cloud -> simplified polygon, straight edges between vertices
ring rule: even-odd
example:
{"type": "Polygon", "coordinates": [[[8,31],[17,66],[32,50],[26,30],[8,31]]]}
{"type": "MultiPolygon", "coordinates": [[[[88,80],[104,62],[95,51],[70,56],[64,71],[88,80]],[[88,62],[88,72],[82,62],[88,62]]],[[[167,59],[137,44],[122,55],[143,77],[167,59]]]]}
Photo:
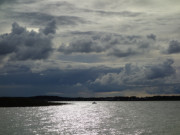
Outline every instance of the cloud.
{"type": "Polygon", "coordinates": [[[152,34],[148,35],[147,34],[147,38],[151,39],[156,40],[156,35],[152,34]]]}
{"type": "Polygon", "coordinates": [[[72,42],[68,45],[62,44],[59,49],[60,52],[64,52],[65,54],[74,53],[74,52],[79,53],[77,52],[82,53],[86,53],[97,52],[101,52],[105,49],[103,47],[99,46],[98,46],[96,42],[90,39],[85,39],[87,40],[77,40],[73,42],[72,42]]]}
{"type": "Polygon", "coordinates": [[[138,12],[124,11],[119,12],[115,11],[110,11],[100,10],[86,9],[78,9],[81,10],[84,12],[97,13],[98,15],[105,16],[115,16],[130,17],[136,17],[140,15],[142,15],[142,13],[138,12]]]}
{"type": "Polygon", "coordinates": [[[128,50],[123,51],[119,49],[115,49],[114,47],[113,51],[111,51],[108,55],[119,57],[126,57],[131,56],[139,54],[138,53],[130,48],[126,49],[128,50]]]}
{"type": "Polygon", "coordinates": [[[146,75],[147,78],[150,79],[155,79],[167,77],[172,75],[175,74],[176,71],[175,70],[172,66],[172,64],[175,62],[171,59],[167,59],[166,61],[161,64],[152,66],[150,68],[146,75]]]}
{"type": "Polygon", "coordinates": [[[105,32],[91,31],[87,31],[83,32],[79,31],[75,31],[71,32],[72,36],[80,36],[84,39],[86,37],[92,38],[90,39],[92,40],[96,40],[110,46],[111,45],[124,44],[122,45],[127,44],[135,44],[141,40],[142,40],[143,37],[139,35],[126,35],[114,33],[109,32],[105,32]]]}
{"type": "Polygon", "coordinates": [[[109,85],[124,85],[136,82],[141,79],[144,78],[144,72],[143,74],[142,69],[136,66],[134,66],[130,64],[126,64],[123,68],[119,73],[111,73],[111,72],[100,76],[93,82],[92,83],[92,84],[109,85]]]}
{"type": "Polygon", "coordinates": [[[107,86],[108,85],[122,85],[120,86],[127,85],[151,85],[155,84],[158,82],[159,84],[158,78],[161,82],[162,79],[163,81],[168,77],[170,77],[175,74],[176,71],[174,67],[172,67],[172,65],[174,61],[172,59],[168,59],[161,64],[160,64],[148,66],[141,66],[141,67],[130,64],[126,64],[123,69],[118,73],[109,73],[102,75],[95,79],[96,80],[90,83],[94,84],[98,84],[107,86]],[[155,82],[156,80],[156,83],[155,82]]]}
{"type": "Polygon", "coordinates": [[[73,38],[71,39],[69,43],[62,43],[60,47],[59,48],[59,52],[63,52],[64,54],[79,53],[103,53],[107,55],[108,56],[123,57],[127,57],[136,55],[144,53],[145,49],[148,49],[150,45],[153,45],[155,41],[156,37],[156,36],[152,34],[145,37],[137,35],[122,35],[114,33],[102,32],[88,31],[84,32],[75,31],[70,33],[70,34],[73,38]]]}
{"type": "Polygon", "coordinates": [[[6,3],[10,3],[16,1],[14,0],[0,0],[0,5],[6,3]]]}
{"type": "MultiPolygon", "coordinates": [[[[0,88],[5,89],[11,94],[12,91],[14,95],[13,89],[17,92],[15,95],[22,94],[22,91],[24,91],[23,94],[27,95],[28,93],[28,96],[34,94],[42,94],[54,92],[60,93],[64,93],[68,94],[62,96],[70,96],[72,95],[76,97],[77,92],[81,92],[77,96],[84,95],[86,91],[83,90],[88,90],[88,86],[86,86],[86,82],[90,79],[91,80],[95,79],[97,76],[103,72],[115,72],[116,70],[117,69],[113,69],[100,67],[88,69],[74,69],[70,70],[48,69],[44,71],[33,73],[28,69],[24,67],[16,65],[13,65],[15,66],[13,72],[11,68],[14,67],[11,65],[6,65],[6,71],[10,71],[5,74],[1,74],[1,71],[0,74],[0,88]],[[21,87],[16,88],[18,87],[17,86],[23,86],[21,87]],[[5,86],[9,86],[8,88],[5,86]],[[27,93],[24,92],[26,91],[27,93]]],[[[0,94],[1,96],[3,92],[1,92],[0,94]]]]}
{"type": "Polygon", "coordinates": [[[80,23],[85,23],[86,21],[80,17],[68,15],[59,15],[61,16],[52,15],[44,13],[36,12],[26,12],[28,13],[14,12],[16,13],[12,13],[12,17],[13,16],[29,23],[29,22],[34,25],[38,25],[43,24],[44,26],[44,22],[46,22],[50,20],[56,20],[56,23],[59,25],[76,25],[80,23]],[[31,20],[28,19],[31,18],[31,20]]]}
{"type": "Polygon", "coordinates": [[[180,53],[180,42],[176,40],[172,40],[171,42],[170,40],[169,46],[167,50],[168,55],[169,54],[180,53]]]}
{"type": "Polygon", "coordinates": [[[141,13],[135,12],[126,11],[120,12],[104,11],[96,11],[96,12],[101,14],[102,15],[117,15],[127,17],[135,17],[141,15],[141,13]]]}
{"type": "Polygon", "coordinates": [[[45,35],[51,34],[55,34],[56,32],[56,21],[55,20],[51,20],[53,21],[49,22],[47,26],[42,30],[45,35]]]}
{"type": "Polygon", "coordinates": [[[25,60],[32,59],[30,60],[47,59],[50,54],[52,50],[52,43],[53,35],[51,35],[55,33],[55,21],[53,21],[48,23],[47,27],[45,27],[42,31],[38,32],[32,31],[26,31],[28,30],[24,27],[22,27],[17,23],[16,22],[12,24],[12,28],[11,33],[7,34],[4,34],[0,35],[0,56],[4,56],[3,57],[7,56],[11,56],[10,60],[11,59],[16,60],[25,60]]]}
{"type": "MultiPolygon", "coordinates": [[[[159,93],[167,92],[167,88],[173,87],[175,93],[178,91],[179,85],[174,85],[171,78],[174,73],[169,73],[162,76],[152,78],[148,78],[150,74],[154,74],[154,67],[160,67],[165,69],[164,72],[167,72],[167,70],[172,68],[172,60],[167,60],[162,63],[149,66],[139,66],[131,64],[127,64],[123,67],[116,68],[100,67],[96,67],[84,69],[70,69],[66,70],[54,69],[47,68],[46,70],[35,72],[32,73],[29,66],[20,66],[15,63],[13,68],[12,62],[4,67],[6,74],[0,72],[0,87],[6,91],[11,92],[8,94],[12,94],[18,95],[22,94],[30,96],[34,94],[40,94],[42,95],[48,93],[62,93],[61,97],[62,96],[82,96],[94,94],[101,95],[105,92],[105,94],[111,94],[114,96],[119,93],[120,95],[124,94],[122,93],[130,94],[125,92],[130,91],[132,95],[136,92],[140,94],[142,91],[146,91],[153,88],[158,89],[154,91],[148,91],[149,94],[154,92],[161,92],[159,93]],[[17,93],[14,93],[13,90],[16,90],[17,93]],[[168,77],[170,81],[168,83],[168,77]],[[115,93],[112,91],[116,91],[115,93]]],[[[4,94],[2,91],[0,95],[4,94]]]]}
{"type": "MultiPolygon", "coordinates": [[[[173,92],[179,93],[179,86],[173,83],[179,83],[180,66],[178,55],[180,52],[179,29],[180,11],[177,0],[163,2],[163,0],[158,1],[152,0],[153,1],[131,0],[127,1],[123,0],[97,0],[84,1],[72,0],[68,1],[56,0],[39,1],[35,0],[30,0],[26,1],[20,0],[0,0],[0,74],[1,78],[0,82],[1,86],[4,85],[11,86],[12,84],[17,85],[8,92],[14,94],[18,93],[20,88],[23,94],[29,93],[40,94],[47,92],[67,93],[67,95],[76,95],[77,90],[83,90],[79,93],[84,94],[94,92],[107,92],[107,94],[118,95],[119,91],[133,91],[141,89],[142,92],[150,87],[153,89],[156,87],[155,91],[161,93],[166,92],[166,88],[171,87],[173,92]],[[169,42],[165,51],[161,54],[161,50],[167,42],[169,42]],[[173,57],[174,60],[159,61],[160,60],[173,57]],[[13,24],[11,29],[12,22],[19,22],[13,24]],[[84,88],[88,91],[83,93],[84,88]],[[111,69],[104,69],[105,66],[111,69]],[[29,31],[32,29],[36,31],[29,31]]],[[[5,88],[4,92],[9,90],[5,88]]]]}

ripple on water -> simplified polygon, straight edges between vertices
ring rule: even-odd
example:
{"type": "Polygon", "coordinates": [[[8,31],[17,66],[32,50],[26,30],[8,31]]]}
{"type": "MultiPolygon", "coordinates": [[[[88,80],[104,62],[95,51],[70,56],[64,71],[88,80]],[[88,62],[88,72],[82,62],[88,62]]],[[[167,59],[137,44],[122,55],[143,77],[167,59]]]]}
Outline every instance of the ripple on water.
{"type": "Polygon", "coordinates": [[[4,108],[0,108],[0,133],[5,135],[6,134],[17,135],[21,134],[28,135],[52,135],[50,134],[57,135],[61,134],[70,135],[103,135],[140,135],[144,134],[151,135],[163,135],[176,134],[180,133],[180,115],[179,117],[180,109],[180,102],[98,102],[97,104],[93,104],[90,102],[74,102],[72,104],[61,106],[37,107],[4,108]]]}

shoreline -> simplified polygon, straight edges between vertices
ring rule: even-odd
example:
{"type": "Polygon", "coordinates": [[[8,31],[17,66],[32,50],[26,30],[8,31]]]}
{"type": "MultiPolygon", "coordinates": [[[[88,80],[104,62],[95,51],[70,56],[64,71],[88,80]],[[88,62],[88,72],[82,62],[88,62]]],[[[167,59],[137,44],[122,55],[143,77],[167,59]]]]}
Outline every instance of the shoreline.
{"type": "Polygon", "coordinates": [[[180,96],[162,96],[144,97],[134,97],[136,96],[128,97],[119,97],[87,97],[89,98],[81,97],[67,97],[49,96],[36,96],[32,97],[0,97],[0,107],[32,107],[49,106],[53,106],[66,105],[71,103],[63,103],[63,101],[180,101],[180,96]],[[62,101],[62,103],[54,102],[52,101],[62,101]]]}
{"type": "Polygon", "coordinates": [[[49,106],[55,106],[66,105],[70,103],[59,103],[51,102],[47,100],[36,99],[26,98],[0,98],[0,107],[34,107],[49,106]]]}

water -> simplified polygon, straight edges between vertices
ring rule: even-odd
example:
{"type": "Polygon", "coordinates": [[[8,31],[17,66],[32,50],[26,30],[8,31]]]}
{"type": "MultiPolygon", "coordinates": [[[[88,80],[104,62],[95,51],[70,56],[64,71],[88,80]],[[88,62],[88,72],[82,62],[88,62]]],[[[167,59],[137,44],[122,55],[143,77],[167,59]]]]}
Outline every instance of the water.
{"type": "Polygon", "coordinates": [[[97,102],[97,104],[92,104],[92,102],[71,102],[74,104],[60,106],[40,107],[0,108],[0,135],[180,135],[180,102],[178,101],[162,102],[157,102],[97,102]]]}

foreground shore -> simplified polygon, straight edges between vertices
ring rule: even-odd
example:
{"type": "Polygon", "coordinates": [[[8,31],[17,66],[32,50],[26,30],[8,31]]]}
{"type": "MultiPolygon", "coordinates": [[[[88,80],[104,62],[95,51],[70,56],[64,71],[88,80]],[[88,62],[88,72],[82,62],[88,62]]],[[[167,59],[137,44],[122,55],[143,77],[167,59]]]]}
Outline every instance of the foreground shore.
{"type": "Polygon", "coordinates": [[[47,100],[40,99],[28,98],[0,98],[0,107],[31,107],[46,106],[55,106],[69,104],[67,103],[63,103],[51,102],[47,100]]]}

